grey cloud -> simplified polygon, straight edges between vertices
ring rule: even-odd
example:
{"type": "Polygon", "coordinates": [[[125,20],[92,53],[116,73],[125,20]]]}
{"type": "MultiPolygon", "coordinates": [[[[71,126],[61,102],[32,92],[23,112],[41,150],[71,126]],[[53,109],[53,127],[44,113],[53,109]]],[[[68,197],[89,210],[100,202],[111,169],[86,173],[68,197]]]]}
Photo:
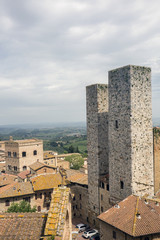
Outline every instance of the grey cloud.
{"type": "Polygon", "coordinates": [[[160,21],[159,10],[160,5],[159,1],[139,0],[132,1],[124,0],[66,0],[45,0],[30,0],[26,1],[16,0],[2,0],[0,11],[0,89],[1,93],[0,98],[0,102],[3,102],[0,120],[0,124],[4,124],[6,117],[10,123],[24,121],[37,121],[41,122],[46,121],[47,113],[50,120],[57,121],[74,121],[85,120],[85,86],[97,82],[107,83],[107,71],[120,66],[129,64],[144,65],[152,67],[153,79],[153,114],[160,114],[160,110],[157,110],[160,84],[159,57],[160,48],[159,21],[160,21]],[[8,118],[10,112],[12,115],[12,119],[8,118]]]}

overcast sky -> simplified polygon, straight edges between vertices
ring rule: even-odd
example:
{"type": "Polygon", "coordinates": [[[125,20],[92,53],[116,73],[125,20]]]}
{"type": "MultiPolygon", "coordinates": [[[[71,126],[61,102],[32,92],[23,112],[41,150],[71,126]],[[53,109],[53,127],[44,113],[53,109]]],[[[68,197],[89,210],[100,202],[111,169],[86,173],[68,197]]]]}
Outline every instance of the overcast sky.
{"type": "Polygon", "coordinates": [[[152,89],[153,117],[160,117],[160,1],[158,0],[88,0],[0,0],[0,124],[38,123],[49,122],[78,122],[86,120],[85,99],[85,86],[96,83],[107,83],[109,70],[129,64],[142,65],[148,66],[152,68],[152,89]]]}

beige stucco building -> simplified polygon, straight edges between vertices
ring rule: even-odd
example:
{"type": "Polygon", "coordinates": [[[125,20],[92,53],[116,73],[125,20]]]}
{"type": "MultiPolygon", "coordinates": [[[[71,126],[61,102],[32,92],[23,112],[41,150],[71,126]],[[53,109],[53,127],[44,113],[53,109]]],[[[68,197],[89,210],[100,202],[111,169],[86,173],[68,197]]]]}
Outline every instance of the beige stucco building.
{"type": "Polygon", "coordinates": [[[29,170],[29,168],[28,166],[37,161],[42,162],[43,162],[43,141],[38,139],[15,140],[14,141],[12,137],[10,137],[10,139],[10,140],[5,142],[5,148],[6,168],[6,173],[15,174],[25,170],[29,170]]]}

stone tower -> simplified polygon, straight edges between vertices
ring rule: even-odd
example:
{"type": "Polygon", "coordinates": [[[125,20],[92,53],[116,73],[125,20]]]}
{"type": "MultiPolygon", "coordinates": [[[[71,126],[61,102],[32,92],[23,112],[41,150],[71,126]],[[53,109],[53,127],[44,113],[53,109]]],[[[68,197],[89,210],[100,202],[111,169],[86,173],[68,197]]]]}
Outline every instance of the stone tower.
{"type": "Polygon", "coordinates": [[[89,211],[88,216],[91,223],[95,224],[96,218],[100,212],[99,191],[99,179],[100,175],[106,174],[109,170],[108,157],[108,103],[108,86],[104,84],[97,84],[95,85],[91,85],[86,88],[87,106],[87,131],[88,153],[88,181],[89,203],[89,211]]]}
{"type": "Polygon", "coordinates": [[[110,200],[113,204],[123,199],[131,194],[142,195],[148,194],[153,195],[154,194],[153,171],[153,144],[152,121],[151,92],[151,69],[146,67],[134,66],[129,65],[109,72],[109,174],[110,196],[110,200]]]}
{"type": "Polygon", "coordinates": [[[160,129],[159,127],[155,127],[153,130],[153,134],[154,146],[154,190],[155,194],[159,191],[160,187],[160,163],[159,165],[160,161],[160,129]]]}

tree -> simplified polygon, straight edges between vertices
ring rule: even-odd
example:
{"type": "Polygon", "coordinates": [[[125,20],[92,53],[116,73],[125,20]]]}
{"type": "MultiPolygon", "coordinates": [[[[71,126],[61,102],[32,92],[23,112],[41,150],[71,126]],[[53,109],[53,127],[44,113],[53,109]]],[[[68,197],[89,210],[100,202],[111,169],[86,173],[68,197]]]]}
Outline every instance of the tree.
{"type": "Polygon", "coordinates": [[[36,212],[37,208],[36,210],[36,206],[35,205],[32,209],[30,203],[24,200],[22,201],[18,204],[19,203],[12,203],[11,205],[7,210],[7,212],[36,212]]]}
{"type": "Polygon", "coordinates": [[[79,149],[77,145],[75,152],[78,153],[79,153],[79,149]]]}
{"type": "Polygon", "coordinates": [[[71,145],[68,149],[68,153],[74,153],[74,147],[71,145]]]}
{"type": "Polygon", "coordinates": [[[75,154],[73,154],[73,155],[65,157],[65,160],[70,162],[70,166],[72,169],[76,169],[77,170],[83,166],[84,164],[84,160],[81,155],[75,154]]]}

